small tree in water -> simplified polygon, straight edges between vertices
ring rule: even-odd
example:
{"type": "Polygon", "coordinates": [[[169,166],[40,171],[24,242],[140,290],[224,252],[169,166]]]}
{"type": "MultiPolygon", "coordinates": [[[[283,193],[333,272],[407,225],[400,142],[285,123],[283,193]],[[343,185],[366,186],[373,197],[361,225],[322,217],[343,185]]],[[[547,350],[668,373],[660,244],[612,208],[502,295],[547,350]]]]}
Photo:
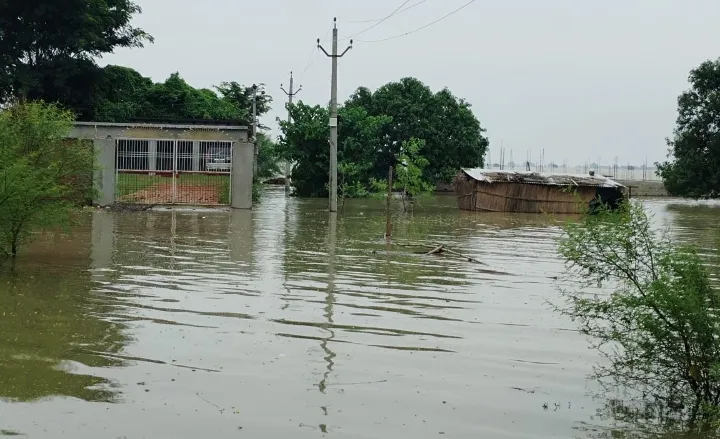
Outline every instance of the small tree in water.
{"type": "MultiPolygon", "coordinates": [[[[428,160],[419,153],[420,148],[424,145],[423,141],[413,138],[402,143],[401,151],[397,158],[397,162],[394,169],[394,176],[392,184],[393,190],[401,192],[401,199],[404,213],[409,211],[408,204],[412,206],[416,199],[433,194],[434,186],[427,181],[423,176],[423,171],[428,164],[428,160]]],[[[387,196],[387,181],[383,180],[371,179],[369,193],[379,198],[387,196]]]]}
{"type": "Polygon", "coordinates": [[[694,247],[675,244],[665,235],[652,231],[649,217],[639,203],[626,203],[617,211],[599,208],[594,215],[587,215],[581,222],[565,225],[565,238],[560,241],[559,252],[566,261],[570,274],[577,274],[589,286],[611,282],[616,288],[608,295],[589,295],[581,291],[562,291],[568,302],[560,310],[580,325],[581,332],[591,337],[594,345],[609,361],[596,367],[596,375],[604,383],[641,391],[644,398],[658,402],[693,422],[717,416],[720,403],[720,293],[711,285],[705,265],[694,247]]]}
{"type": "Polygon", "coordinates": [[[16,256],[21,245],[29,240],[34,232],[47,230],[68,224],[76,207],[82,204],[92,196],[93,186],[94,153],[92,146],[67,139],[73,120],[72,114],[64,111],[53,105],[36,102],[14,106],[0,112],[0,261],[16,256]]]}
{"type": "Polygon", "coordinates": [[[432,193],[434,187],[423,179],[423,170],[428,166],[429,162],[426,158],[420,155],[419,151],[424,145],[424,141],[413,138],[409,141],[403,142],[400,154],[398,158],[398,163],[394,185],[395,189],[401,190],[403,206],[404,211],[408,211],[406,201],[413,203],[415,199],[432,193]]]}

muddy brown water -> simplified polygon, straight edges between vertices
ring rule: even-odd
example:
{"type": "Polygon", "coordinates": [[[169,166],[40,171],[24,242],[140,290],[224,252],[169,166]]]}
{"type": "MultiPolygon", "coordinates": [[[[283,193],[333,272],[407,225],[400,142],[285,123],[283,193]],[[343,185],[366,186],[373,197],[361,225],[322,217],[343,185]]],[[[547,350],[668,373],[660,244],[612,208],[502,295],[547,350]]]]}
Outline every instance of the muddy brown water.
{"type": "MultiPolygon", "coordinates": [[[[410,438],[538,438],[613,437],[636,430],[602,414],[603,401],[589,396],[594,384],[585,378],[598,358],[572,324],[549,310],[546,302],[558,298],[556,278],[563,270],[554,248],[559,231],[549,218],[536,215],[481,214],[456,211],[452,197],[438,197],[415,210],[412,220],[394,220],[393,245],[388,251],[383,237],[385,220],[381,205],[370,201],[351,202],[336,219],[324,211],[326,201],[286,199],[281,191],[269,191],[255,211],[186,210],[124,213],[91,212],[72,233],[37,242],[20,257],[14,274],[0,274],[0,434],[38,438],[410,438]],[[440,243],[488,264],[483,266],[450,256],[422,256],[423,249],[406,245],[440,243]]],[[[710,246],[720,223],[720,206],[662,199],[646,202],[658,225],[669,226],[680,239],[710,246]]]]}

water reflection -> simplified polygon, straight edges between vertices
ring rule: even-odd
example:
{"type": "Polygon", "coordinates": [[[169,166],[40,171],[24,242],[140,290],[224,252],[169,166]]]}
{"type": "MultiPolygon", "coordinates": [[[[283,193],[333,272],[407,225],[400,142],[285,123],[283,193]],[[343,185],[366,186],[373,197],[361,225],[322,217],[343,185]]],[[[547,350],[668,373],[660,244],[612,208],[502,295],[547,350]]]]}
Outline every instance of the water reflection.
{"type": "MultiPolygon", "coordinates": [[[[384,203],[364,200],[348,202],[342,215],[327,213],[325,200],[299,200],[285,197],[282,190],[266,194],[261,205],[253,211],[176,210],[119,214],[94,211],[70,238],[38,244],[21,259],[17,276],[0,274],[0,397],[31,404],[1,403],[0,430],[19,431],[33,437],[72,438],[164,436],[187,439],[212,433],[213,437],[316,437],[327,434],[339,437],[491,437],[495,438],[612,437],[647,432],[588,395],[587,375],[598,358],[572,324],[549,311],[546,302],[558,298],[554,278],[564,270],[556,255],[557,222],[568,218],[460,212],[451,196],[424,201],[411,218],[395,211],[391,246],[385,241],[384,203]],[[488,265],[479,265],[452,255],[428,256],[426,246],[441,243],[488,265]],[[65,415],[62,427],[37,421],[65,415]],[[121,404],[104,405],[84,401],[113,401],[121,404]]],[[[703,243],[719,215],[713,209],[689,210],[654,202],[649,206],[687,240],[703,243]]]]}
{"type": "MultiPolygon", "coordinates": [[[[328,277],[324,311],[323,315],[327,323],[323,329],[327,332],[327,336],[323,338],[320,346],[325,355],[323,358],[327,364],[326,369],[318,385],[319,391],[324,394],[326,391],[328,379],[333,370],[335,354],[330,348],[329,342],[335,338],[335,333],[332,328],[333,322],[333,309],[335,301],[335,271],[336,249],[337,217],[337,213],[329,213],[328,223],[327,250],[328,277]]],[[[327,424],[321,424],[320,429],[323,433],[327,433],[327,424]]],[[[327,416],[327,406],[322,406],[323,414],[327,416]]]]}
{"type": "MultiPolygon", "coordinates": [[[[27,402],[58,395],[68,396],[90,401],[114,402],[118,398],[120,390],[114,382],[106,377],[101,368],[123,365],[121,361],[106,355],[120,352],[131,340],[124,324],[107,317],[115,311],[112,302],[94,291],[90,245],[89,240],[75,240],[67,236],[59,235],[49,241],[30,249],[18,261],[14,272],[0,271],[0,398],[27,402]]],[[[112,234],[105,230],[107,235],[93,234],[93,238],[108,237],[112,241],[112,234]]],[[[90,224],[86,221],[82,230],[88,230],[90,224]]]]}
{"type": "Polygon", "coordinates": [[[255,244],[254,237],[253,215],[251,211],[242,209],[244,210],[235,210],[231,211],[230,215],[228,239],[230,250],[230,261],[238,263],[250,273],[254,264],[253,258],[254,256],[253,252],[255,244]]]}

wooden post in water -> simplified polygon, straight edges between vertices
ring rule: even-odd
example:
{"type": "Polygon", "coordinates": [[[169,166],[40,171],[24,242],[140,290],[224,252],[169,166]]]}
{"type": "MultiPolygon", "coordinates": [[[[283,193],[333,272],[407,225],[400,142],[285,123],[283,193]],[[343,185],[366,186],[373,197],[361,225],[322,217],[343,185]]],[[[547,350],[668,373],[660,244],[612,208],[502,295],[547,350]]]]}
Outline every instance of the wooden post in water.
{"type": "Polygon", "coordinates": [[[388,190],[386,204],[386,231],[385,235],[386,239],[390,239],[392,227],[391,220],[391,205],[392,189],[393,167],[390,165],[388,175],[388,190]]]}

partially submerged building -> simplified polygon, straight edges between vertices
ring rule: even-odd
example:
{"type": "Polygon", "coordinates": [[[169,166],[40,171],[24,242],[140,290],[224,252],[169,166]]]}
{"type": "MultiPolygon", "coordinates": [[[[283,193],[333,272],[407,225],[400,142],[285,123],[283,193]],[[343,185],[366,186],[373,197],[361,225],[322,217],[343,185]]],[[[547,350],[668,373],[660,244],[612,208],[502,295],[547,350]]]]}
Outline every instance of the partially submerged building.
{"type": "Polygon", "coordinates": [[[543,173],[528,171],[510,171],[473,168],[461,170],[457,175],[453,184],[459,208],[463,210],[499,212],[550,213],[578,213],[591,207],[599,201],[616,207],[624,198],[624,186],[607,177],[591,173],[587,175],[570,174],[543,173]]]}

